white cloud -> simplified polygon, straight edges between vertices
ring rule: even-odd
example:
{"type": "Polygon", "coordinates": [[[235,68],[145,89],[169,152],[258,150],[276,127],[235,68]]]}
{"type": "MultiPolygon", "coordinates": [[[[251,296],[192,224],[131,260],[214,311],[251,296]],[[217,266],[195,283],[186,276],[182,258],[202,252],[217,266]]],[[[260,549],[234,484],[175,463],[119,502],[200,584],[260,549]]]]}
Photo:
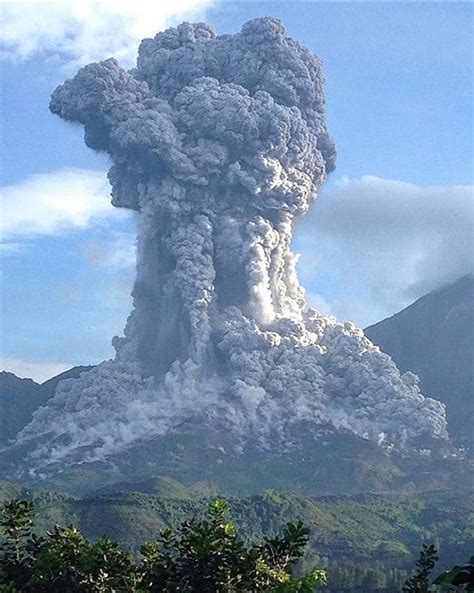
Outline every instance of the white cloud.
{"type": "Polygon", "coordinates": [[[175,0],[171,2],[156,0],[103,0],[99,2],[92,2],[85,0],[73,0],[57,2],[8,2],[0,5],[1,22],[0,42],[3,55],[24,59],[36,54],[55,56],[68,63],[71,68],[94,61],[114,56],[127,66],[133,65],[139,43],[143,38],[153,36],[159,31],[182,20],[202,20],[204,9],[211,4],[211,0],[175,0]]]}
{"type": "Polygon", "coordinates": [[[327,284],[339,285],[339,295],[333,298],[323,293],[324,298],[330,301],[332,312],[338,316],[353,318],[360,323],[377,321],[382,314],[392,314],[428,292],[473,271],[474,267],[474,211],[473,188],[469,186],[442,186],[422,187],[407,182],[364,176],[359,179],[344,179],[336,188],[323,194],[299,229],[303,250],[302,269],[310,289],[319,292],[318,279],[324,277],[327,284]],[[313,265],[311,253],[318,253],[318,259],[313,265]],[[312,276],[309,271],[312,265],[314,269],[312,276]]]}
{"type": "Polygon", "coordinates": [[[79,229],[111,219],[130,215],[126,210],[114,208],[110,202],[110,187],[105,172],[80,169],[61,169],[51,173],[34,175],[17,184],[0,188],[0,205],[1,209],[0,230],[4,244],[3,250],[13,250],[21,240],[37,236],[61,234],[74,228],[79,229]]]}
{"type": "Polygon", "coordinates": [[[41,383],[75,366],[71,364],[49,361],[29,361],[13,358],[2,358],[0,361],[0,369],[6,371],[10,372],[21,378],[30,378],[39,383],[41,383]]]}

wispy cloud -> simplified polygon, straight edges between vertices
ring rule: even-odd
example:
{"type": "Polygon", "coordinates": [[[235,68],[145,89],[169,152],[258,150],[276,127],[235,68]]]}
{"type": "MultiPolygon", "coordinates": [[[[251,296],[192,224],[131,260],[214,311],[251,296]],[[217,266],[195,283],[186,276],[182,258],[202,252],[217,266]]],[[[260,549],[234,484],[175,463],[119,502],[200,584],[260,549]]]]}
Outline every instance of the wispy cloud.
{"type": "Polygon", "coordinates": [[[119,270],[125,268],[135,267],[136,263],[136,246],[135,237],[127,233],[116,231],[112,231],[110,236],[99,241],[94,239],[90,239],[82,242],[81,247],[82,252],[85,257],[88,264],[99,267],[107,267],[119,270]]]}
{"type": "Polygon", "coordinates": [[[50,361],[31,361],[14,358],[2,358],[0,361],[0,370],[7,371],[13,373],[18,377],[23,378],[30,378],[39,383],[41,383],[69,369],[74,365],[65,363],[50,361]]]}
{"type": "Polygon", "coordinates": [[[303,248],[301,268],[311,291],[319,292],[318,281],[324,276],[326,283],[338,287],[339,295],[332,299],[323,294],[330,302],[332,312],[341,317],[355,317],[360,324],[378,320],[376,316],[393,313],[424,294],[473,271],[474,265],[474,211],[473,188],[469,186],[440,186],[424,187],[401,181],[364,176],[358,179],[343,179],[336,189],[323,193],[300,229],[300,241],[303,248]],[[313,254],[317,254],[317,260],[313,261],[313,254]]]}
{"type": "Polygon", "coordinates": [[[132,66],[135,58],[138,44],[143,38],[153,36],[159,31],[183,19],[194,20],[201,20],[206,7],[211,4],[211,0],[175,0],[171,2],[142,0],[129,1],[125,0],[103,0],[99,2],[93,2],[86,0],[72,0],[57,2],[20,2],[2,3],[0,7],[1,14],[0,41],[2,55],[24,59],[36,54],[58,57],[72,67],[113,56],[122,61],[124,65],[132,66]]]}
{"type": "Polygon", "coordinates": [[[115,208],[110,205],[110,187],[105,173],[101,172],[81,169],[61,169],[51,173],[34,175],[17,184],[0,188],[0,205],[2,213],[0,220],[0,230],[4,246],[3,250],[12,250],[18,247],[23,240],[39,236],[61,234],[73,229],[80,229],[112,219],[120,218],[131,214],[115,208]]]}

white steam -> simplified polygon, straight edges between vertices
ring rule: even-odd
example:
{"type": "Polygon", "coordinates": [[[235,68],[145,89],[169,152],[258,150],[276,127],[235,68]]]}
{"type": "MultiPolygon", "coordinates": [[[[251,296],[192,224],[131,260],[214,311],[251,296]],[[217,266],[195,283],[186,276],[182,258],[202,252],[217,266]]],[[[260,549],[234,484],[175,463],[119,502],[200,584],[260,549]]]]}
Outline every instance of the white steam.
{"type": "Polygon", "coordinates": [[[240,34],[218,36],[205,24],[183,24],[142,42],[136,69],[126,72],[112,59],[85,67],[53,93],[51,108],[54,113],[85,126],[85,142],[93,149],[107,151],[115,162],[109,174],[114,206],[136,210],[139,217],[138,257],[133,309],[122,337],[113,339],[117,357],[74,380],[60,382],[55,397],[37,413],[18,438],[20,444],[42,436],[34,454],[36,464],[100,459],[140,439],[167,433],[187,419],[199,417],[235,436],[236,449],[252,441],[263,449],[290,446],[292,428],[302,422],[314,425],[326,422],[377,441],[382,433],[388,442],[425,435],[446,436],[444,405],[421,395],[414,374],[400,375],[392,361],[351,324],[344,325],[305,307],[304,292],[297,279],[291,244],[294,219],[306,213],[326,175],[334,169],[335,149],[325,124],[320,60],[287,36],[280,22],[269,17],[245,23],[240,34]]]}

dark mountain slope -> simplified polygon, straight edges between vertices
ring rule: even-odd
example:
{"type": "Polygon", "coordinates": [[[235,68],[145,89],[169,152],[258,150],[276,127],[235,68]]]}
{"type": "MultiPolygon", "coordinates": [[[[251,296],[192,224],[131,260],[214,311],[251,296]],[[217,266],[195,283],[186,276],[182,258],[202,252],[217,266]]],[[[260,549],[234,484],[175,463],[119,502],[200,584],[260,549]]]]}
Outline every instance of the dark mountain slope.
{"type": "Polygon", "coordinates": [[[16,434],[29,420],[34,410],[40,405],[40,385],[30,379],[21,379],[12,373],[3,371],[0,374],[0,445],[6,443],[9,439],[13,438],[16,434]]]}
{"type": "Polygon", "coordinates": [[[411,370],[420,377],[422,392],[446,403],[451,435],[463,443],[472,445],[474,441],[472,434],[474,403],[474,276],[466,276],[452,284],[430,293],[395,315],[365,329],[366,335],[384,351],[391,356],[401,371],[411,370]]]}
{"type": "Polygon", "coordinates": [[[8,440],[13,438],[24,426],[30,422],[33,412],[47,401],[53,395],[59,380],[76,377],[82,372],[93,368],[86,366],[77,366],[50,379],[40,385],[33,380],[20,378],[12,373],[4,371],[0,372],[0,446],[6,444],[8,440]]]}

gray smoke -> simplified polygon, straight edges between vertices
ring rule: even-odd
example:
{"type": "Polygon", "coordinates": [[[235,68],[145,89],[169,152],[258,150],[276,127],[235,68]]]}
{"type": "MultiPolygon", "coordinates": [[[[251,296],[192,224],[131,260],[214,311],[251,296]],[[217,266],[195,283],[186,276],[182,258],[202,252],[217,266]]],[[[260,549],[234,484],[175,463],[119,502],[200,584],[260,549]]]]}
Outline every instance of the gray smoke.
{"type": "Polygon", "coordinates": [[[397,442],[423,435],[446,436],[444,406],[420,394],[414,374],[400,375],[393,362],[350,323],[342,324],[305,306],[304,292],[298,282],[291,245],[294,220],[305,214],[335,162],[335,149],[324,120],[323,78],[319,58],[287,36],[281,23],[271,17],[246,22],[239,34],[217,36],[207,24],[184,24],[141,42],[136,69],[126,72],[112,59],[85,67],[53,93],[50,109],[64,119],[84,124],[86,145],[110,154],[114,164],[109,173],[113,206],[136,210],[139,218],[137,276],[133,292],[134,306],[122,338],[113,338],[117,356],[78,378],[60,383],[55,396],[20,434],[19,443],[43,436],[43,444],[33,453],[38,464],[64,461],[80,454],[82,460],[100,459],[140,439],[164,434],[184,421],[197,415],[235,435],[237,449],[250,440],[262,448],[288,447],[290,428],[302,420],[317,425],[325,421],[371,439],[397,442]]]}

